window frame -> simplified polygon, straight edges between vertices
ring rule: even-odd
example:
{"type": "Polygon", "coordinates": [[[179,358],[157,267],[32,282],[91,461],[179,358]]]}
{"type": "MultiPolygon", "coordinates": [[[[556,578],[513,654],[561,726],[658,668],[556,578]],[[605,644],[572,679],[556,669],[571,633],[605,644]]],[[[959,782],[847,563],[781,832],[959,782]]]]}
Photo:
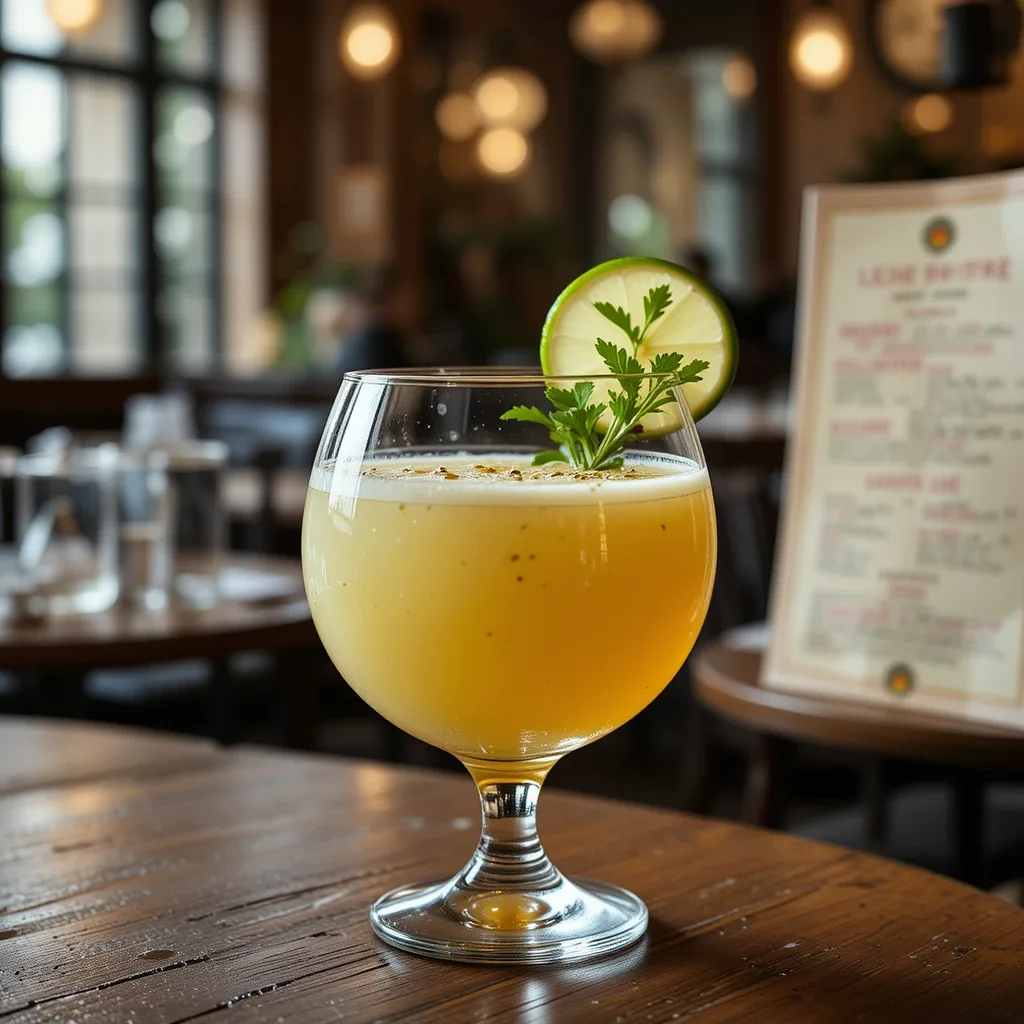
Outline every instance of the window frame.
{"type": "MultiPolygon", "coordinates": [[[[131,0],[136,9],[135,56],[125,59],[91,58],[62,51],[47,55],[7,48],[0,35],[0,72],[10,62],[54,69],[66,77],[77,72],[130,84],[136,92],[138,113],[134,143],[138,174],[138,193],[134,208],[137,218],[136,256],[138,260],[137,289],[140,297],[137,326],[138,360],[136,369],[120,374],[108,373],[101,376],[121,378],[156,373],[182,373],[173,366],[170,339],[159,315],[161,275],[155,228],[159,204],[159,173],[153,149],[157,136],[157,100],[164,87],[183,87],[203,93],[214,121],[210,138],[210,185],[205,209],[209,215],[208,270],[195,272],[195,278],[208,281],[210,298],[208,331],[211,342],[208,372],[217,374],[222,367],[224,343],[223,220],[222,144],[224,84],[216,72],[222,67],[224,10],[222,0],[207,0],[209,23],[209,73],[198,74],[161,65],[157,57],[157,39],[151,26],[152,14],[159,0],[131,0]]],[[[70,139],[75,128],[69,123],[65,88],[66,130],[62,157],[63,180],[53,199],[64,224],[62,270],[56,282],[61,301],[59,322],[68,364],[59,377],[77,377],[72,367],[75,341],[71,310],[72,276],[68,214],[70,139]]],[[[8,272],[6,265],[0,266],[0,339],[8,328],[8,272]]],[[[4,176],[0,176],[0,224],[5,225],[9,201],[4,176]]],[[[0,0],[0,19],[5,5],[19,0],[0,0]]],[[[0,363],[0,381],[9,380],[0,363]]]]}

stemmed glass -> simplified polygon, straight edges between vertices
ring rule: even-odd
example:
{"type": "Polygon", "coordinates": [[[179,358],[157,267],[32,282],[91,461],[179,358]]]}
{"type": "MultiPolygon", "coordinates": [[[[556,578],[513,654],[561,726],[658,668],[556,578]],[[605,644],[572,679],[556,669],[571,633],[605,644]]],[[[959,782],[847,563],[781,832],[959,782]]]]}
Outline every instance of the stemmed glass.
{"type": "MultiPolygon", "coordinates": [[[[541,425],[501,420],[502,412],[517,404],[545,406],[544,387],[576,383],[528,372],[491,369],[348,374],[341,385],[316,456],[304,515],[302,553],[307,593],[316,627],[337,669],[356,692],[396,727],[454,754],[470,771],[482,801],[482,837],[469,863],[451,880],[402,887],[379,898],[371,910],[372,927],[381,938],[405,950],[449,959],[506,963],[570,962],[614,951],[640,938],[647,925],[647,910],[638,896],[605,882],[564,877],[545,856],[536,829],[537,798],[546,774],[563,754],[600,738],[633,717],[670,682],[691,650],[706,614],[714,574],[716,543],[713,503],[701,447],[681,394],[677,429],[629,448],[623,468],[612,472],[578,472],[563,462],[532,469],[531,456],[552,445],[541,425]]],[[[615,385],[615,378],[588,377],[600,389],[615,385]]]]}

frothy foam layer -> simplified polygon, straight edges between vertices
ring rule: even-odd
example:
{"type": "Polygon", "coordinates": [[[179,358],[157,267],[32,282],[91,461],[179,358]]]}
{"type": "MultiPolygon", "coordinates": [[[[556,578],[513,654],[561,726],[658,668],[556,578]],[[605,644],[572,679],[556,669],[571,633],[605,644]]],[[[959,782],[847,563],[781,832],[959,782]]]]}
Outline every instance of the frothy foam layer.
{"type": "Polygon", "coordinates": [[[309,487],[329,493],[331,502],[354,499],[427,504],[494,505],[549,505],[647,501],[686,495],[709,487],[708,472],[689,460],[674,455],[629,455],[621,471],[580,472],[561,462],[534,468],[529,456],[499,455],[438,454],[380,459],[315,468],[312,473],[309,487]]]}

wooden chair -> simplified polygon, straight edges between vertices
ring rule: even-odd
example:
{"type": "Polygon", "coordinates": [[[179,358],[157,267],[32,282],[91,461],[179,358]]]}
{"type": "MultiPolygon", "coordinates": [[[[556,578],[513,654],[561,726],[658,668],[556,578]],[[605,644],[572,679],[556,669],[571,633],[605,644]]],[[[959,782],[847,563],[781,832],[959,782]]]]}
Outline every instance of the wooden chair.
{"type": "MultiPolygon", "coordinates": [[[[714,495],[719,543],[716,581],[702,637],[710,640],[740,626],[764,619],[767,609],[778,521],[785,442],[783,434],[754,437],[713,437],[703,442],[714,495]]],[[[709,715],[689,692],[685,707],[686,750],[680,764],[679,788],[681,805],[701,814],[711,810],[713,765],[722,749],[748,751],[751,740],[748,734],[709,715]]],[[[689,686],[691,672],[687,666],[683,674],[689,686]]]]}

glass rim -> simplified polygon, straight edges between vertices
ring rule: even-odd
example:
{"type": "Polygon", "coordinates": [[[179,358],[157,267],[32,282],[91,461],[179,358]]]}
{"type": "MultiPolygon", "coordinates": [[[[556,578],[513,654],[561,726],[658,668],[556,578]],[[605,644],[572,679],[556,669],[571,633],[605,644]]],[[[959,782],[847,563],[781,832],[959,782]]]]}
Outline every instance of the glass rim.
{"type": "Polygon", "coordinates": [[[218,468],[226,466],[230,453],[228,443],[217,439],[194,439],[181,441],[129,446],[121,449],[122,465],[132,468],[163,468],[171,470],[218,468]]]}
{"type": "Polygon", "coordinates": [[[670,373],[646,371],[640,374],[613,374],[609,372],[584,374],[546,374],[538,367],[455,366],[451,367],[422,367],[347,371],[342,379],[353,383],[386,386],[470,386],[487,387],[510,386],[547,386],[553,383],[571,385],[580,382],[613,382],[669,377],[670,373]]]}
{"type": "Polygon", "coordinates": [[[50,449],[23,453],[14,463],[14,475],[20,477],[74,476],[84,472],[115,473],[122,452],[119,446],[111,441],[99,445],[50,449]]]}

